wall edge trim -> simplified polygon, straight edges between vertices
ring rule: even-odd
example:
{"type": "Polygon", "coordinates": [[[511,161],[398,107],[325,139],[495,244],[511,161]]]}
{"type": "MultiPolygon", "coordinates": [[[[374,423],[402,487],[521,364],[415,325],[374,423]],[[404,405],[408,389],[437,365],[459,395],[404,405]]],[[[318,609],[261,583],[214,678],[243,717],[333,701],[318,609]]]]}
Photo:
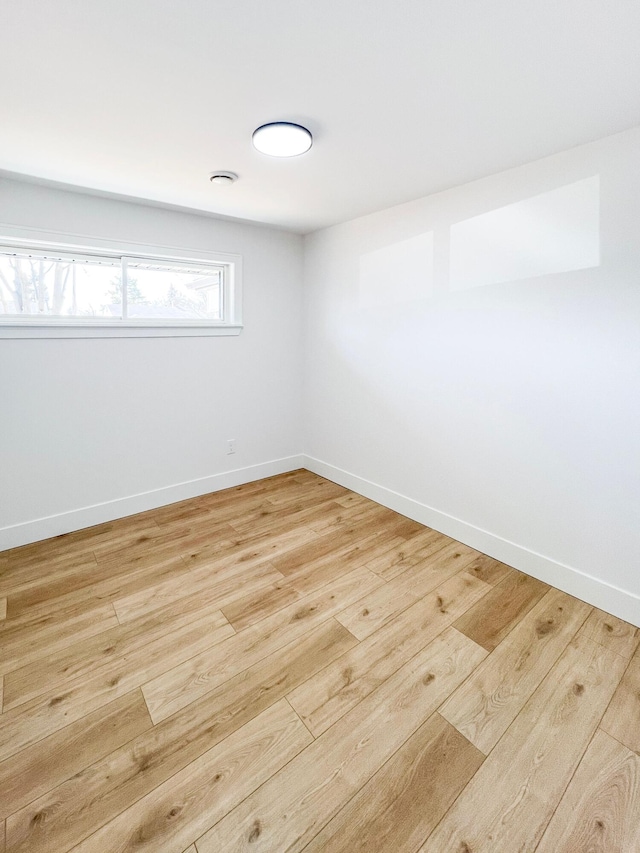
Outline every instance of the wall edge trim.
{"type": "Polygon", "coordinates": [[[613,615],[640,627],[640,596],[527,548],[378,484],[308,455],[303,455],[303,467],[420,523],[437,530],[465,544],[613,615]]]}
{"type": "Polygon", "coordinates": [[[159,488],[152,490],[77,509],[0,528],[0,551],[6,550],[114,520],[191,498],[233,487],[304,467],[304,456],[298,454],[159,488]]]}

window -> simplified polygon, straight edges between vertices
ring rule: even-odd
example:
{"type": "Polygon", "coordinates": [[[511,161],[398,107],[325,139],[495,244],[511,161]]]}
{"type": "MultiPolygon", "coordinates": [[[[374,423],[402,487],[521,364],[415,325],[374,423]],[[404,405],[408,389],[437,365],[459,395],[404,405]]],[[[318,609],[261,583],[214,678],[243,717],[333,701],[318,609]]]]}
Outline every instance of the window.
{"type": "Polygon", "coordinates": [[[234,256],[217,256],[210,259],[114,254],[88,250],[74,251],[69,247],[0,245],[0,335],[4,337],[64,337],[87,336],[192,334],[238,334],[240,330],[238,268],[240,259],[234,256]]]}

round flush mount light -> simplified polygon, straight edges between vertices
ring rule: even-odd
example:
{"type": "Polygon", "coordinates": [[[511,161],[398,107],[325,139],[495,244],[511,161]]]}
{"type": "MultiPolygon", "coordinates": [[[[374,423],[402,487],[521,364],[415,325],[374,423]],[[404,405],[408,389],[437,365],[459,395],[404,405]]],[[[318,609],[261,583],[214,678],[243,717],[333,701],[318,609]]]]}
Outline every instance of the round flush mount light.
{"type": "Polygon", "coordinates": [[[288,122],[273,122],[259,127],[254,131],[252,139],[254,147],[261,153],[278,157],[293,157],[304,153],[310,149],[313,141],[312,134],[303,126],[288,122]]]}
{"type": "Polygon", "coordinates": [[[212,183],[221,186],[227,186],[233,184],[238,179],[238,175],[235,173],[227,171],[222,171],[218,170],[210,174],[209,179],[212,183]]]}

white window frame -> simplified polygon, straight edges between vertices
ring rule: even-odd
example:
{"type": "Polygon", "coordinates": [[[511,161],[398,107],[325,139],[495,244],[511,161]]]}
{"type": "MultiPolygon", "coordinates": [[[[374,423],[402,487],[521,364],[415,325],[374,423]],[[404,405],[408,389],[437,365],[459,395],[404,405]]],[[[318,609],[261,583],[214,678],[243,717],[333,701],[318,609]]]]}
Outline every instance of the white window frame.
{"type": "Polygon", "coordinates": [[[242,330],[242,259],[240,255],[100,239],[0,225],[0,251],[37,252],[61,253],[116,259],[125,267],[127,259],[146,260],[158,263],[190,263],[223,269],[223,307],[224,315],[222,320],[132,319],[48,317],[44,315],[26,315],[22,317],[0,315],[0,339],[13,338],[90,338],[113,337],[237,336],[242,330]]]}

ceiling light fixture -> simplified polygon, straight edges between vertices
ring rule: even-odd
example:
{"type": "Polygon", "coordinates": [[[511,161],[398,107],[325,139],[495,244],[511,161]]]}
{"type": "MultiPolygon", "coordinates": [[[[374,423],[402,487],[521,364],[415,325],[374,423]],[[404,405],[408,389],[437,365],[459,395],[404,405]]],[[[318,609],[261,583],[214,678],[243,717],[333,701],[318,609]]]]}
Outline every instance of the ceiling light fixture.
{"type": "Polygon", "coordinates": [[[235,173],[227,171],[216,171],[210,174],[209,179],[212,183],[222,186],[227,186],[233,184],[238,179],[238,175],[235,173]]]}
{"type": "Polygon", "coordinates": [[[254,147],[261,153],[278,157],[293,157],[304,153],[311,148],[313,140],[312,135],[309,130],[302,126],[288,122],[273,122],[261,126],[254,131],[252,139],[254,147]]]}

